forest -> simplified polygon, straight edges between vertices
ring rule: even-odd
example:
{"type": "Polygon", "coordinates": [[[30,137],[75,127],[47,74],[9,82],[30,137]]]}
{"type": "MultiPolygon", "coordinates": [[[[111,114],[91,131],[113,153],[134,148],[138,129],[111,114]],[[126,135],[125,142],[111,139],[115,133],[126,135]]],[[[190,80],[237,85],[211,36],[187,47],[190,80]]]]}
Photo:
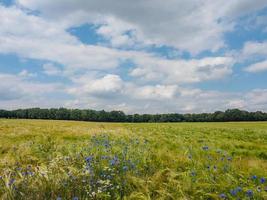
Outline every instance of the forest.
{"type": "Polygon", "coordinates": [[[246,111],[237,109],[229,109],[225,111],[217,111],[213,113],[187,114],[169,113],[171,114],[126,114],[121,111],[112,111],[108,112],[103,110],[99,111],[88,109],[77,109],[55,108],[48,109],[34,108],[27,108],[29,109],[5,110],[0,110],[0,118],[23,119],[39,119],[62,120],[89,121],[102,122],[219,122],[242,121],[267,121],[267,113],[261,111],[251,112],[246,111]]]}

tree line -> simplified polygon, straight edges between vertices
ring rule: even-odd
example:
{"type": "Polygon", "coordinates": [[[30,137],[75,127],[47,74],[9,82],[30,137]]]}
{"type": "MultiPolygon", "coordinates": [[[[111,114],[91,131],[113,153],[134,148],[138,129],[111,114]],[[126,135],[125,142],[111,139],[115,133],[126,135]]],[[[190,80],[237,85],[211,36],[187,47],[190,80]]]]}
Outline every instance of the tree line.
{"type": "Polygon", "coordinates": [[[217,111],[213,113],[189,114],[180,114],[176,113],[166,114],[139,114],[127,115],[121,111],[112,111],[108,112],[103,110],[99,111],[87,109],[80,110],[80,109],[53,108],[50,109],[32,108],[27,109],[7,110],[0,110],[0,118],[27,119],[40,119],[63,120],[90,121],[103,122],[217,122],[240,121],[267,121],[267,113],[259,111],[255,112],[250,112],[242,110],[236,109],[229,109],[225,111],[217,111]]]}

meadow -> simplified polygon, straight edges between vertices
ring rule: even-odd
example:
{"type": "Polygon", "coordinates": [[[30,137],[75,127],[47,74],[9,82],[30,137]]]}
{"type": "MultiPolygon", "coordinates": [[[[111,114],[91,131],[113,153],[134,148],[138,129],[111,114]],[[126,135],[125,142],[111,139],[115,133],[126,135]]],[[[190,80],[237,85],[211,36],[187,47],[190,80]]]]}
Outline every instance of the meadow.
{"type": "Polygon", "coordinates": [[[64,121],[34,120],[22,120],[0,119],[0,199],[52,199],[56,200],[71,199],[75,200],[86,199],[101,199],[106,200],[110,199],[151,200],[231,199],[267,199],[267,123],[261,122],[206,123],[103,123],[64,121]]]}

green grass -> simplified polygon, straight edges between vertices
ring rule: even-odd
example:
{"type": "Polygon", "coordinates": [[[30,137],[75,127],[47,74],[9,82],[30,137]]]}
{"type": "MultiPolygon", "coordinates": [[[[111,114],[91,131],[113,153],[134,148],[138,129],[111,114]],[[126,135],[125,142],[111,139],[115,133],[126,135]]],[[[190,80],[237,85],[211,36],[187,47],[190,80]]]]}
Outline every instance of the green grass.
{"type": "Polygon", "coordinates": [[[184,199],[267,199],[267,185],[263,178],[267,178],[267,123],[256,122],[234,123],[176,123],[140,124],[102,123],[34,120],[10,120],[0,119],[0,199],[7,199],[66,199],[72,199],[76,197],[80,199],[129,199],[135,200],[142,199],[146,200],[159,199],[173,200],[184,199]]]}

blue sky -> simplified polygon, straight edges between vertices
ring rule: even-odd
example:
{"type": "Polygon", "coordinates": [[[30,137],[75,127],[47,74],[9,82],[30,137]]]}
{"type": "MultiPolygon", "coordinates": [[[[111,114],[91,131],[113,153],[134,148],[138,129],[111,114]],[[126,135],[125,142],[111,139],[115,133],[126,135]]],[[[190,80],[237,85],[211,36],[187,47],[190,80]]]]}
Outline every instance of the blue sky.
{"type": "Polygon", "coordinates": [[[227,2],[220,0],[216,1],[208,0],[171,1],[167,2],[158,0],[146,1],[114,0],[109,1],[99,0],[92,0],[87,2],[80,0],[67,2],[60,0],[18,0],[14,1],[6,0],[0,0],[0,104],[2,109],[12,109],[30,107],[56,107],[83,108],[113,110],[122,110],[127,113],[210,112],[232,108],[238,108],[253,111],[258,110],[267,111],[267,0],[236,0],[227,2]]]}

